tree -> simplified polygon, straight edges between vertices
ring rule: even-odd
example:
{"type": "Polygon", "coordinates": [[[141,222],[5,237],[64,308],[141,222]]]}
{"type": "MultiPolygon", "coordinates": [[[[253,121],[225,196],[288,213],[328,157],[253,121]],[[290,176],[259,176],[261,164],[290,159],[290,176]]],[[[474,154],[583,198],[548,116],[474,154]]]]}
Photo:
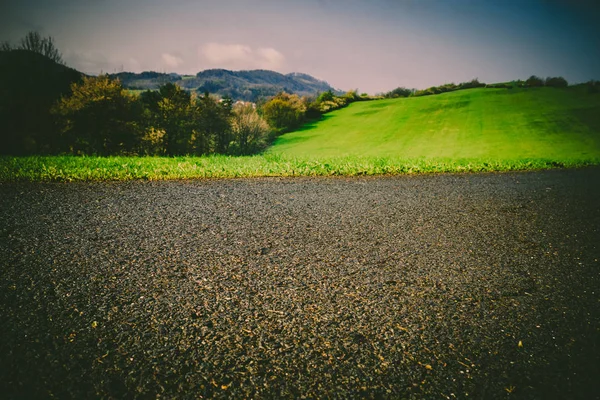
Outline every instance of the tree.
{"type": "Polygon", "coordinates": [[[195,140],[196,154],[205,154],[211,152],[223,154],[226,153],[230,142],[230,124],[229,120],[231,113],[232,102],[228,100],[219,102],[217,99],[211,96],[207,91],[204,95],[199,97],[196,102],[196,107],[198,111],[197,122],[197,132],[195,140]]]}
{"type": "Polygon", "coordinates": [[[548,77],[545,82],[545,85],[549,87],[553,87],[560,88],[568,87],[568,82],[562,77],[548,77]]]}
{"type": "Polygon", "coordinates": [[[159,97],[153,96],[159,101],[156,105],[158,112],[157,119],[158,127],[164,129],[165,133],[164,139],[165,151],[167,155],[181,155],[191,153],[194,136],[194,129],[196,125],[195,110],[192,105],[192,99],[190,93],[182,89],[178,86],[172,83],[167,83],[159,88],[159,97]]]}
{"type": "Polygon", "coordinates": [[[484,87],[487,85],[484,83],[479,82],[478,78],[475,78],[468,82],[464,82],[459,84],[458,87],[460,89],[467,89],[484,87]]]}
{"type": "Polygon", "coordinates": [[[412,95],[414,90],[409,89],[404,87],[399,87],[385,94],[384,97],[389,98],[408,97],[412,95]]]}
{"type": "Polygon", "coordinates": [[[238,103],[233,108],[231,127],[233,141],[230,151],[235,154],[245,155],[253,153],[259,150],[266,145],[266,141],[270,131],[269,125],[257,112],[254,106],[248,103],[238,103]]]}
{"type": "Polygon", "coordinates": [[[316,101],[319,103],[325,102],[328,101],[333,101],[335,96],[332,91],[331,89],[327,91],[322,93],[318,96],[316,101]]]}
{"type": "Polygon", "coordinates": [[[534,75],[530,76],[525,82],[525,85],[528,87],[540,87],[544,86],[544,80],[534,75]]]}
{"type": "Polygon", "coordinates": [[[8,42],[2,42],[0,45],[0,51],[25,50],[40,54],[60,64],[64,65],[62,55],[55,45],[54,40],[51,36],[43,37],[36,31],[30,31],[21,40],[19,45],[15,47],[11,46],[8,42]]]}
{"type": "Polygon", "coordinates": [[[71,87],[71,95],[61,99],[53,111],[58,117],[66,140],[70,145],[71,152],[77,154],[96,154],[105,156],[115,154],[129,154],[135,151],[140,142],[143,133],[140,122],[141,110],[140,103],[129,92],[124,89],[119,81],[110,79],[107,75],[101,75],[97,77],[84,77],[82,83],[74,83],[71,87]]]}
{"type": "Polygon", "coordinates": [[[592,80],[589,81],[585,83],[585,84],[588,90],[588,93],[593,94],[600,92],[600,81],[592,80]]]}

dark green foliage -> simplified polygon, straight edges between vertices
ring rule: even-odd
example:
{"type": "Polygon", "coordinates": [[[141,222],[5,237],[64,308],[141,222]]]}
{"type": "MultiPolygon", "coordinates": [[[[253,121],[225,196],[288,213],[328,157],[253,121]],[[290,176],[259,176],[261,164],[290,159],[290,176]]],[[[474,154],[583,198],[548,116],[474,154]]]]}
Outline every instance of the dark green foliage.
{"type": "Polygon", "coordinates": [[[74,82],[79,82],[82,78],[82,74],[56,62],[41,54],[26,50],[12,50],[8,51],[0,51],[0,154],[19,155],[56,153],[62,151],[65,147],[56,129],[50,112],[52,105],[64,95],[70,93],[70,85],[74,82]]]}
{"type": "Polygon", "coordinates": [[[160,99],[158,102],[158,108],[159,112],[156,119],[158,128],[165,130],[164,141],[164,148],[167,155],[177,155],[189,153],[191,143],[192,143],[195,124],[195,120],[194,110],[191,103],[191,95],[173,83],[167,83],[159,88],[160,99]]]}
{"type": "Polygon", "coordinates": [[[486,84],[485,88],[509,89],[512,89],[513,87],[512,83],[510,82],[501,82],[503,83],[498,83],[486,84]]]}
{"type": "Polygon", "coordinates": [[[224,82],[223,81],[213,80],[209,80],[205,82],[202,86],[198,87],[197,91],[200,92],[205,93],[203,92],[215,93],[222,89],[226,87],[224,82]]]}
{"type": "Polygon", "coordinates": [[[231,137],[230,119],[232,110],[232,103],[231,99],[225,99],[220,102],[215,98],[210,95],[207,93],[197,99],[197,107],[198,133],[196,137],[196,154],[205,154],[211,151],[215,153],[223,154],[227,152],[231,137]]]}
{"type": "Polygon", "coordinates": [[[477,78],[470,81],[461,83],[457,85],[453,83],[443,84],[445,85],[431,87],[427,89],[423,90],[417,90],[412,93],[413,96],[423,96],[439,94],[459,90],[470,89],[474,88],[485,87],[487,84],[479,82],[477,78]]]}
{"type": "Polygon", "coordinates": [[[384,94],[385,99],[386,98],[393,98],[408,97],[412,95],[415,90],[414,89],[410,89],[403,87],[399,87],[397,88],[384,94]]]}
{"type": "Polygon", "coordinates": [[[424,96],[444,93],[454,91],[460,89],[458,88],[460,87],[453,83],[450,83],[439,86],[435,86],[424,90],[418,90],[414,92],[414,96],[418,97],[419,96],[424,96]]]}
{"type": "Polygon", "coordinates": [[[544,80],[534,75],[530,76],[525,82],[525,86],[528,87],[540,87],[544,86],[544,80]]]}
{"type": "Polygon", "coordinates": [[[545,82],[545,85],[549,87],[563,88],[568,87],[568,82],[562,77],[548,77],[545,82]]]}
{"type": "Polygon", "coordinates": [[[233,102],[230,98],[225,98],[220,101],[206,93],[198,97],[192,95],[173,83],[169,83],[160,87],[158,91],[148,91],[141,94],[140,101],[145,109],[144,116],[147,131],[145,152],[152,154],[180,155],[193,154],[199,155],[215,153],[227,153],[231,138],[231,117],[233,102]]]}
{"type": "Polygon", "coordinates": [[[476,78],[468,82],[464,82],[459,84],[458,88],[461,89],[470,89],[474,88],[485,87],[486,85],[485,83],[479,82],[480,81],[476,78]]]}
{"type": "Polygon", "coordinates": [[[586,85],[589,93],[599,93],[600,91],[600,81],[593,80],[589,80],[591,81],[586,82],[585,86],[586,85]]]}
{"type": "Polygon", "coordinates": [[[322,93],[318,96],[316,101],[319,103],[321,103],[327,101],[333,101],[334,99],[334,95],[332,91],[330,90],[327,91],[322,93]]]}
{"type": "Polygon", "coordinates": [[[525,87],[525,81],[519,80],[515,80],[517,81],[503,82],[499,83],[487,84],[484,86],[487,88],[510,89],[517,88],[521,88],[525,87]]]}

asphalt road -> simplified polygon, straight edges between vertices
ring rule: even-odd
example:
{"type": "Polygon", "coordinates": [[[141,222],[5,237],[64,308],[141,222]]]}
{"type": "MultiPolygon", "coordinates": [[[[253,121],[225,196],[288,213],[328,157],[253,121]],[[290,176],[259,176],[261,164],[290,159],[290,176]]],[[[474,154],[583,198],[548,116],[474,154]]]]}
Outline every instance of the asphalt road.
{"type": "Polygon", "coordinates": [[[600,168],[540,172],[368,178],[319,178],[63,184],[0,183],[0,392],[3,398],[157,398],[389,397],[394,398],[599,398],[600,386],[600,168]]]}

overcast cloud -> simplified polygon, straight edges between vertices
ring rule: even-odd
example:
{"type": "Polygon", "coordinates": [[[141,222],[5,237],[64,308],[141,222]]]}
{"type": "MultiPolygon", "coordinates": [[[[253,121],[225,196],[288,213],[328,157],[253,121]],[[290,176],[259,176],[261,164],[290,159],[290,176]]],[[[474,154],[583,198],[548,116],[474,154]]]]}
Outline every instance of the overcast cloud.
{"type": "Polygon", "coordinates": [[[283,73],[303,72],[327,81],[335,87],[346,90],[355,88],[372,93],[390,90],[398,86],[421,88],[451,82],[462,82],[476,77],[485,82],[497,82],[528,77],[533,74],[545,77],[560,75],[572,82],[600,79],[600,31],[598,6],[591,0],[380,0],[220,0],[216,1],[102,0],[22,0],[2,6],[0,13],[0,40],[17,41],[32,28],[54,37],[68,64],[86,73],[151,70],[192,74],[207,68],[250,69],[272,69],[283,73]]]}

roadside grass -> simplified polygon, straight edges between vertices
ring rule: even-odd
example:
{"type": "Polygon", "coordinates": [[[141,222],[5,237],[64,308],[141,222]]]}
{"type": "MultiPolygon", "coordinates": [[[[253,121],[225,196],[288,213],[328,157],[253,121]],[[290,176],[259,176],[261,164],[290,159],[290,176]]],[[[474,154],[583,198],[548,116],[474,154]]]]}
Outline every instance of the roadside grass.
{"type": "Polygon", "coordinates": [[[600,157],[575,159],[548,159],[540,158],[503,160],[491,159],[459,159],[437,158],[406,159],[394,157],[354,156],[314,158],[301,158],[268,154],[246,157],[215,156],[201,157],[90,157],[58,156],[0,157],[0,182],[12,182],[19,181],[42,182],[156,180],[224,178],[314,176],[350,176],[446,173],[536,170],[559,168],[574,168],[595,165],[600,165],[600,157]]]}
{"type": "Polygon", "coordinates": [[[326,114],[322,120],[305,126],[279,137],[267,153],[291,157],[308,157],[369,156],[415,159],[425,158],[514,160],[531,159],[549,159],[554,160],[600,158],[600,94],[589,93],[584,85],[562,89],[550,88],[510,89],[471,89],[431,96],[352,103],[349,107],[326,114]]]}

